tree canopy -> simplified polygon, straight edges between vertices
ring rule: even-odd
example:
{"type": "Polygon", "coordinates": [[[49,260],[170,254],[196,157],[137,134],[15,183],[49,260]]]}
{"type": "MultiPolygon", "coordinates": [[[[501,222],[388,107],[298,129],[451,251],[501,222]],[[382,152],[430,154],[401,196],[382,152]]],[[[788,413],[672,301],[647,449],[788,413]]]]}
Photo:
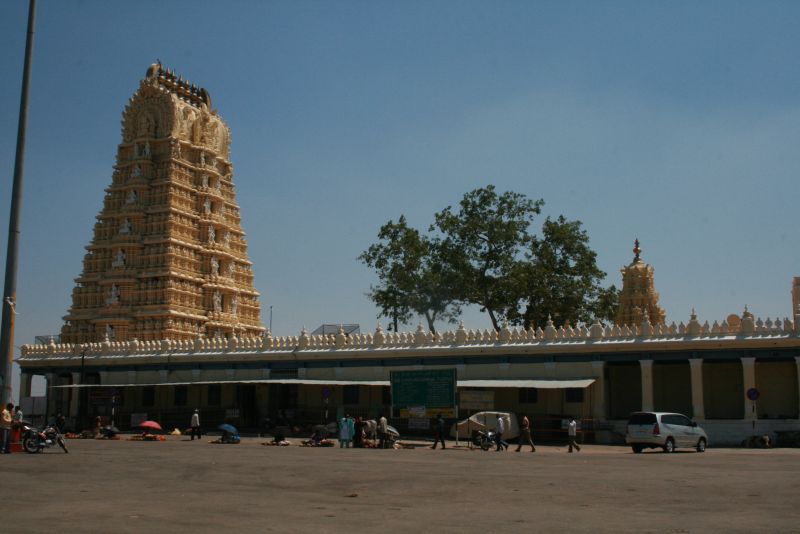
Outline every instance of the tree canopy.
{"type": "Polygon", "coordinates": [[[595,318],[606,319],[613,317],[617,304],[616,287],[604,288],[600,285],[606,274],[596,266],[596,254],[589,246],[589,238],[580,221],[568,221],[562,215],[554,220],[549,217],[542,223],[542,237],[532,236],[526,255],[527,261],[520,264],[522,285],[524,289],[523,308],[513,322],[535,327],[544,326],[550,315],[556,324],[587,322],[595,318]]]}
{"type": "Polygon", "coordinates": [[[530,238],[528,230],[534,218],[541,210],[542,200],[533,201],[520,193],[508,192],[498,195],[493,185],[467,192],[461,201],[457,213],[450,206],[435,215],[435,222],[429,230],[441,232],[439,243],[442,259],[454,274],[455,287],[451,288],[457,300],[478,306],[487,313],[495,330],[500,328],[499,321],[513,312],[519,298],[519,281],[516,275],[524,249],[530,238]]]}
{"type": "Polygon", "coordinates": [[[380,285],[372,288],[368,294],[380,309],[379,316],[390,317],[396,332],[399,323],[407,324],[415,314],[425,317],[429,329],[435,332],[435,323],[438,319],[453,322],[460,312],[460,307],[451,294],[444,263],[440,260],[438,247],[428,238],[407,225],[405,217],[401,216],[397,222],[391,221],[382,226],[378,234],[379,242],[372,245],[359,256],[360,260],[377,272],[380,285]]]}
{"type": "Polygon", "coordinates": [[[531,234],[530,228],[545,202],[514,192],[497,193],[493,184],[466,193],[455,210],[451,205],[435,215],[427,236],[408,226],[405,216],[382,225],[377,241],[358,257],[361,261],[376,271],[380,284],[370,288],[369,296],[380,309],[379,316],[391,317],[395,328],[412,320],[415,314],[424,317],[431,331],[435,331],[434,323],[438,320],[454,322],[460,314],[462,305],[474,305],[487,314],[494,328],[498,331],[504,321],[525,326],[542,326],[550,314],[558,323],[612,319],[616,309],[618,293],[615,287],[604,288],[601,284],[606,274],[596,266],[596,253],[589,247],[589,238],[580,221],[570,221],[561,216],[544,220],[540,235],[531,234]]]}

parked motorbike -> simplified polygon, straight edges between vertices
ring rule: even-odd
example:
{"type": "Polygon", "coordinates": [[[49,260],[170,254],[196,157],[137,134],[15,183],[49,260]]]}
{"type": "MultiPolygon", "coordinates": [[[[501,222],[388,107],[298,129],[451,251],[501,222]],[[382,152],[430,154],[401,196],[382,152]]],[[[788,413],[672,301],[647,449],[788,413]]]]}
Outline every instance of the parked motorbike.
{"type": "Polygon", "coordinates": [[[66,445],[65,439],[56,426],[52,425],[48,425],[44,428],[40,430],[26,424],[23,428],[22,444],[25,451],[31,454],[41,452],[44,448],[48,448],[58,446],[62,448],[66,454],[69,452],[66,445]]]}
{"type": "Polygon", "coordinates": [[[477,431],[473,440],[474,444],[482,449],[482,450],[486,451],[495,446],[496,446],[496,436],[495,432],[491,431],[484,432],[482,431],[477,431]]]}

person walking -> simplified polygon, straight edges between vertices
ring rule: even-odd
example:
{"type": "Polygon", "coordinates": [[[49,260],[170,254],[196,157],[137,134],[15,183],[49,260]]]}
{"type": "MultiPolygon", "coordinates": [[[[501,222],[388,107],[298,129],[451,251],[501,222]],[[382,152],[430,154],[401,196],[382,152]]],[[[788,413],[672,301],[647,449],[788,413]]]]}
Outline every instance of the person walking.
{"type": "Polygon", "coordinates": [[[523,415],[518,445],[516,452],[520,452],[521,449],[524,444],[529,444],[531,447],[531,453],[536,451],[534,444],[532,440],[530,426],[530,422],[527,415],[523,415]]]}
{"type": "Polygon", "coordinates": [[[11,431],[13,419],[12,412],[14,405],[8,402],[0,415],[0,453],[6,454],[10,453],[11,435],[11,431]]]}
{"type": "Polygon", "coordinates": [[[379,418],[378,425],[379,448],[383,449],[387,447],[388,422],[385,416],[381,414],[379,418]]]}
{"type": "Polygon", "coordinates": [[[445,443],[444,439],[445,431],[445,421],[441,413],[439,413],[436,420],[435,435],[434,445],[433,445],[432,449],[436,449],[438,443],[441,442],[442,447],[440,448],[445,449],[445,443]]]}
{"type": "Polygon", "coordinates": [[[59,432],[63,434],[65,430],[66,420],[66,419],[61,412],[58,412],[55,418],[55,419],[54,423],[57,428],[59,432]]]}
{"type": "Polygon", "coordinates": [[[339,438],[340,448],[348,448],[351,437],[350,431],[350,427],[348,422],[349,416],[345,415],[347,416],[342,417],[339,424],[339,438]]]}
{"type": "Polygon", "coordinates": [[[346,416],[349,436],[347,446],[349,448],[353,442],[355,435],[355,419],[349,414],[346,416]]]}
{"type": "Polygon", "coordinates": [[[201,430],[200,425],[199,410],[195,409],[192,415],[190,424],[191,428],[191,440],[193,441],[196,435],[199,441],[201,438],[201,430]]]}
{"type": "Polygon", "coordinates": [[[568,453],[573,453],[573,446],[579,453],[580,447],[576,442],[577,428],[577,424],[574,417],[570,416],[568,424],[568,442],[569,446],[568,453]]]}
{"type": "Polygon", "coordinates": [[[503,434],[505,430],[505,424],[503,416],[499,413],[497,416],[496,430],[495,437],[497,446],[496,451],[507,450],[509,445],[506,441],[502,439],[503,434]]]}

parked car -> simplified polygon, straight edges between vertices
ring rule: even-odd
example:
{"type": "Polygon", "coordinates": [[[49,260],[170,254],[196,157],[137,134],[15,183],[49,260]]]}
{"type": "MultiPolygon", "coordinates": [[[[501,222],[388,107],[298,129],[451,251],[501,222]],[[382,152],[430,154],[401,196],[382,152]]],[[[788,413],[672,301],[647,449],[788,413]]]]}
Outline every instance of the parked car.
{"type": "Polygon", "coordinates": [[[708,440],[706,432],[685,415],[674,413],[650,412],[636,412],[631,414],[627,425],[626,442],[631,446],[634,453],[641,453],[644,448],[660,448],[669,453],[679,447],[684,448],[693,448],[700,452],[704,452],[707,446],[708,440]]]}

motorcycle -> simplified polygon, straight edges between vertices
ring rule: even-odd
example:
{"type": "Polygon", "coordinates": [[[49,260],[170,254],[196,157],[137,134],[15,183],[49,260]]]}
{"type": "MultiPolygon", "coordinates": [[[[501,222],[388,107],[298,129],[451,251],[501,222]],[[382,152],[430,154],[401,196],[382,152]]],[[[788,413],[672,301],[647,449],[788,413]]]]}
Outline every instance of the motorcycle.
{"type": "Polygon", "coordinates": [[[482,431],[477,431],[473,440],[473,443],[480,448],[485,451],[489,450],[491,448],[496,446],[496,436],[495,432],[491,431],[484,432],[482,431]]]}
{"type": "Polygon", "coordinates": [[[48,425],[41,430],[25,424],[23,428],[22,444],[25,451],[32,454],[40,452],[45,448],[53,447],[57,445],[61,447],[65,453],[69,452],[64,438],[55,425],[48,425]]]}

